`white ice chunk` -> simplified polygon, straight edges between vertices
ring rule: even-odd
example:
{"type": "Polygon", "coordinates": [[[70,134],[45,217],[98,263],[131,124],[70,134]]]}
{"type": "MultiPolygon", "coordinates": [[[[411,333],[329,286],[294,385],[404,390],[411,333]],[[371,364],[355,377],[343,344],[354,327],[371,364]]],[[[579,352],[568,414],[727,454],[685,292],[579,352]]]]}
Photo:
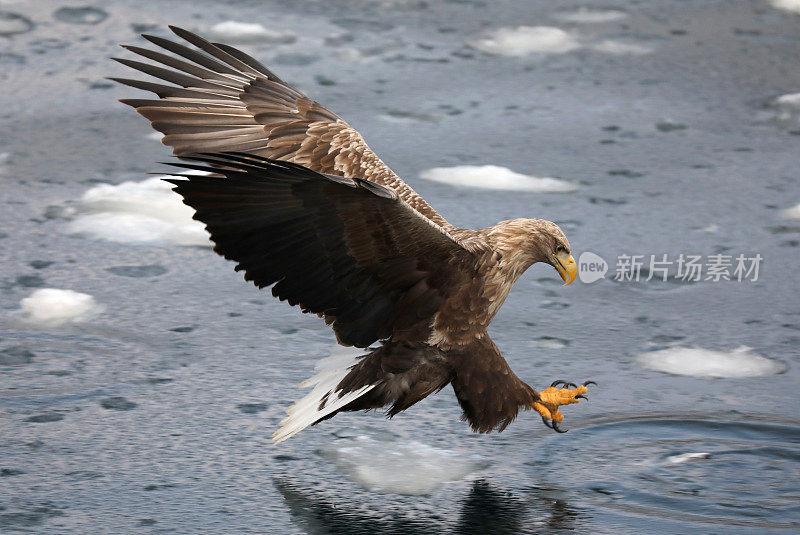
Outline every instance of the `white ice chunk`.
{"type": "Polygon", "coordinates": [[[800,204],[799,204],[791,208],[784,210],[781,214],[783,218],[789,219],[793,219],[800,220],[800,204]]]}
{"type": "Polygon", "coordinates": [[[800,93],[793,93],[783,95],[773,100],[769,105],[773,110],[773,115],[772,120],[783,126],[793,128],[800,124],[800,93]]]}
{"type": "Polygon", "coordinates": [[[715,223],[712,223],[705,227],[698,229],[702,232],[709,233],[717,233],[719,230],[719,225],[715,223]]]}
{"type": "Polygon", "coordinates": [[[442,168],[433,168],[422,172],[420,176],[425,179],[457,186],[464,186],[476,188],[547,193],[561,193],[574,191],[578,188],[575,184],[555,178],[531,176],[517,173],[507,168],[493,165],[477,166],[466,165],[442,168]]]}
{"type": "Polygon", "coordinates": [[[793,93],[787,94],[781,96],[776,99],[776,103],[780,105],[786,106],[788,108],[792,108],[796,110],[800,111],[800,93],[793,93]]]}
{"type": "Polygon", "coordinates": [[[615,55],[642,55],[651,53],[653,50],[646,46],[638,44],[613,40],[604,40],[597,43],[590,45],[590,48],[602,52],[615,55]]]}
{"type": "Polygon", "coordinates": [[[629,16],[623,11],[606,9],[595,9],[584,7],[577,9],[578,10],[555,13],[554,18],[565,22],[578,23],[587,23],[589,24],[611,22],[625,19],[629,16]]]}
{"type": "Polygon", "coordinates": [[[581,38],[576,32],[568,32],[557,27],[539,26],[534,27],[520,26],[514,28],[506,27],[495,30],[482,38],[468,42],[469,45],[488,54],[517,57],[522,57],[534,54],[562,54],[581,49],[591,49],[605,53],[619,55],[640,55],[652,52],[651,48],[637,43],[612,40],[606,40],[595,42],[587,38],[581,38]]]}
{"type": "Polygon", "coordinates": [[[427,495],[446,482],[461,480],[471,473],[487,467],[489,463],[483,458],[477,455],[466,456],[455,451],[438,448],[416,441],[405,442],[388,439],[380,439],[365,434],[339,439],[322,451],[323,456],[335,463],[337,469],[369,491],[386,492],[407,495],[427,495]]]}
{"type": "Polygon", "coordinates": [[[677,347],[639,354],[635,359],[641,364],[650,369],[667,373],[699,377],[730,378],[772,375],[783,371],[785,367],[782,363],[764,357],[751,352],[750,348],[743,346],[734,350],[726,352],[693,347],[677,347]]]}
{"type": "Polygon", "coordinates": [[[545,349],[550,350],[561,349],[567,346],[568,342],[565,340],[552,337],[543,336],[537,339],[529,341],[528,345],[535,348],[540,349],[545,349]]]}
{"type": "Polygon", "coordinates": [[[206,37],[210,37],[215,40],[240,43],[261,43],[280,44],[291,43],[296,40],[296,36],[293,32],[287,31],[280,32],[268,29],[258,23],[251,23],[232,21],[225,21],[212,26],[206,33],[206,37]]]}
{"type": "Polygon", "coordinates": [[[674,465],[678,464],[682,464],[688,461],[695,459],[705,459],[710,457],[710,453],[706,452],[695,452],[691,453],[686,453],[670,456],[666,458],[667,463],[674,465]]]}
{"type": "Polygon", "coordinates": [[[500,28],[492,32],[482,39],[478,39],[469,43],[474,48],[490,54],[497,55],[520,57],[535,53],[542,54],[562,54],[578,49],[581,45],[575,36],[565,31],[555,27],[539,26],[532,27],[526,26],[519,26],[515,28],[500,28]]]}
{"type": "Polygon", "coordinates": [[[86,191],[74,208],[75,218],[68,225],[69,233],[86,235],[92,238],[124,243],[170,243],[180,245],[212,245],[203,224],[192,219],[194,210],[182,202],[181,196],[171,190],[173,186],[161,179],[168,178],[165,174],[138,182],[128,181],[117,185],[101,184],[86,191]]]}
{"type": "Polygon", "coordinates": [[[775,8],[784,10],[800,14],[800,0],[770,0],[770,2],[775,8]]]}
{"type": "Polygon", "coordinates": [[[90,295],[69,290],[50,288],[43,288],[35,291],[28,297],[21,300],[20,304],[22,313],[27,321],[44,325],[55,326],[70,322],[75,322],[85,320],[102,311],[102,307],[95,302],[94,298],[90,295]]]}

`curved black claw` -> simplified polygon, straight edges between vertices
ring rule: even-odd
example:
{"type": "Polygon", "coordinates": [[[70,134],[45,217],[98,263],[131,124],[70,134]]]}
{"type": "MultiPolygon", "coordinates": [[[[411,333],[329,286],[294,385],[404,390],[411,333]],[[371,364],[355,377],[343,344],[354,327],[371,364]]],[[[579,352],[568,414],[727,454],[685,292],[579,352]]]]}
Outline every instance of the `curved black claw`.
{"type": "Polygon", "coordinates": [[[542,420],[545,425],[550,428],[553,429],[553,426],[548,419],[543,416],[542,415],[542,420]]]}
{"type": "Polygon", "coordinates": [[[569,430],[559,428],[558,423],[558,422],[553,421],[552,424],[552,429],[557,432],[560,433],[565,433],[569,430]]]}
{"type": "Polygon", "coordinates": [[[568,382],[563,385],[563,388],[577,388],[577,386],[576,384],[571,382],[568,382]]]}
{"type": "Polygon", "coordinates": [[[578,395],[574,397],[577,399],[583,399],[588,401],[588,398],[583,395],[578,395]]]}
{"type": "Polygon", "coordinates": [[[582,386],[596,385],[598,384],[594,381],[588,380],[590,381],[584,381],[586,382],[582,383],[582,386]]]}
{"type": "Polygon", "coordinates": [[[551,383],[550,387],[556,387],[559,385],[565,385],[570,384],[563,380],[556,380],[551,383]]]}

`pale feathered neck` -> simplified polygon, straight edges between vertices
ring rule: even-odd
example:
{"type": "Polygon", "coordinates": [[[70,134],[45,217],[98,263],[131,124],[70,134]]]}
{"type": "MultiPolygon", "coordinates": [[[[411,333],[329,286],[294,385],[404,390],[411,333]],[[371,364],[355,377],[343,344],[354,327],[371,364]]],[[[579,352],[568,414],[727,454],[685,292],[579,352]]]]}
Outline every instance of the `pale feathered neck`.
{"type": "Polygon", "coordinates": [[[516,278],[535,262],[550,262],[553,235],[556,228],[560,234],[560,229],[554,224],[548,221],[536,219],[515,219],[500,222],[487,230],[487,240],[494,249],[502,255],[501,265],[512,272],[516,278]]]}

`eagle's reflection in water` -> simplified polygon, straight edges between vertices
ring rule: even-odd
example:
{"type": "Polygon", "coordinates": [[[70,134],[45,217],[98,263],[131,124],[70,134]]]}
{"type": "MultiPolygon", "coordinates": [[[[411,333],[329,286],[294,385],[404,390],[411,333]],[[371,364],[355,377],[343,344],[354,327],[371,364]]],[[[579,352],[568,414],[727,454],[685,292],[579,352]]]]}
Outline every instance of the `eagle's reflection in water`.
{"type": "Polygon", "coordinates": [[[460,513],[455,521],[449,520],[447,514],[439,515],[431,506],[409,511],[372,511],[358,505],[345,503],[330,498],[312,490],[301,488],[284,480],[275,479],[275,484],[285,498],[295,522],[311,534],[338,534],[361,535],[369,534],[410,535],[428,535],[438,533],[461,535],[508,534],[535,534],[577,530],[578,523],[583,516],[563,501],[551,498],[537,489],[530,489],[522,499],[511,492],[481,479],[475,481],[460,505],[460,513]]]}

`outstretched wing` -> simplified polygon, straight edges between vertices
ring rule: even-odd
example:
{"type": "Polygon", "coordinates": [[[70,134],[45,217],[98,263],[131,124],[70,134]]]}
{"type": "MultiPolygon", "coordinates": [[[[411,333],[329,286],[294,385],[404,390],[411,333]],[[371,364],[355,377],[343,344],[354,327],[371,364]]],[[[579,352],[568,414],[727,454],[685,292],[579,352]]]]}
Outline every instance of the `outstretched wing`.
{"type": "Polygon", "coordinates": [[[185,203],[196,210],[194,218],[205,223],[218,254],[237,262],[236,270],[243,270],[246,278],[261,288],[273,284],[272,294],[307,312],[320,314],[331,324],[341,344],[365,347],[396,332],[428,329],[434,315],[452,291],[474,275],[475,257],[446,231],[411,208],[393,190],[361,179],[319,174],[302,166],[242,153],[187,155],[185,159],[208,163],[211,167],[187,163],[171,164],[179,167],[211,171],[219,176],[182,175],[186,180],[172,180],[185,203]]]}
{"type": "Polygon", "coordinates": [[[448,353],[448,360],[454,371],[452,385],[459,403],[463,410],[463,417],[476,432],[487,433],[493,430],[502,431],[515,419],[520,409],[529,410],[541,398],[534,389],[518,378],[489,336],[486,334],[470,344],[448,353]]]}
{"type": "Polygon", "coordinates": [[[142,36],[175,56],[135,46],[124,46],[128,50],[148,59],[151,63],[115,58],[119,62],[173,85],[137,80],[114,78],[119,83],[154,92],[160,99],[122,99],[152,122],[153,127],[164,134],[163,143],[172,147],[177,156],[203,152],[239,151],[297,163],[317,172],[367,180],[391,188],[408,205],[438,225],[449,228],[450,224],[381,161],[368,146],[360,134],[335,114],[290,86],[253,58],[230,46],[210,42],[186,30],[171,26],[174,33],[202,51],[155,36],[142,36]]]}

